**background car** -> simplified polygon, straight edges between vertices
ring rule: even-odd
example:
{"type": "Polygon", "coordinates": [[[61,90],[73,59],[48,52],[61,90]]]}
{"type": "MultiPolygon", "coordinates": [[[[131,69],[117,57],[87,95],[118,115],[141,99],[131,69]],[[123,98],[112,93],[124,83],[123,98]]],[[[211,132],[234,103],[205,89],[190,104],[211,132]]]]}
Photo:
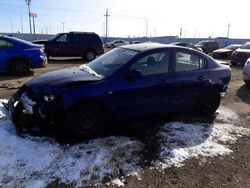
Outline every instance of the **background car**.
{"type": "Polygon", "coordinates": [[[215,50],[219,49],[220,47],[218,42],[214,40],[204,40],[206,41],[201,41],[195,45],[197,47],[202,49],[204,53],[205,52],[207,54],[209,54],[213,52],[215,50]]]}
{"type": "Polygon", "coordinates": [[[39,44],[43,43],[45,46],[45,51],[47,55],[48,59],[50,56],[65,57],[81,57],[86,60],[90,61],[96,58],[96,56],[104,53],[103,44],[101,39],[96,33],[88,32],[71,32],[67,33],[60,33],[54,36],[54,37],[47,41],[33,41],[33,43],[37,43],[39,44]]]}
{"type": "Polygon", "coordinates": [[[237,44],[232,44],[225,47],[226,48],[221,48],[213,51],[212,53],[212,57],[216,59],[229,59],[229,60],[231,59],[231,55],[233,52],[234,51],[243,45],[237,44]]]}
{"type": "Polygon", "coordinates": [[[249,57],[245,63],[243,70],[243,79],[246,84],[250,86],[250,59],[249,57]]]}
{"type": "Polygon", "coordinates": [[[29,73],[30,69],[45,67],[47,64],[47,60],[43,45],[38,45],[19,39],[13,37],[5,36],[0,36],[0,72],[11,72],[12,74],[19,75],[24,75],[28,73],[29,73]]]}
{"type": "Polygon", "coordinates": [[[28,130],[34,128],[45,130],[54,127],[63,132],[67,138],[86,138],[100,133],[107,123],[147,117],[175,112],[179,112],[192,109],[202,114],[210,116],[217,110],[221,100],[220,93],[226,91],[231,77],[231,71],[229,66],[219,64],[212,58],[199,51],[171,45],[152,43],[143,43],[123,46],[113,49],[89,63],[77,67],[58,70],[39,75],[26,83],[13,95],[9,101],[9,109],[12,119],[18,130],[28,130]],[[20,119],[25,123],[24,125],[20,119]]]}
{"type": "Polygon", "coordinates": [[[232,65],[236,65],[239,64],[244,65],[244,64],[250,56],[250,42],[246,42],[244,45],[234,51],[231,56],[231,63],[232,65]]]}
{"type": "Polygon", "coordinates": [[[184,42],[174,42],[169,44],[174,45],[186,47],[201,51],[204,51],[202,49],[190,43],[184,42]]]}
{"type": "Polygon", "coordinates": [[[124,45],[128,45],[130,43],[124,40],[115,40],[107,43],[106,42],[106,47],[109,48],[113,48],[124,45]]]}

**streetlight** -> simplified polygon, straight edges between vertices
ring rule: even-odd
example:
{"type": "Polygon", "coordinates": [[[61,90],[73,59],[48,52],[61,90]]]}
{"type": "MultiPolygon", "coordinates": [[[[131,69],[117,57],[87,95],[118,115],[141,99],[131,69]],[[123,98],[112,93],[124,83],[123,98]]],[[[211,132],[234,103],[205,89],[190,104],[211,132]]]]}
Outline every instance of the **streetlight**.
{"type": "Polygon", "coordinates": [[[148,31],[148,19],[146,18],[143,19],[146,21],[146,37],[147,39],[148,31]]]}
{"type": "Polygon", "coordinates": [[[64,31],[64,26],[65,22],[62,22],[63,28],[63,33],[64,31]]]}
{"type": "Polygon", "coordinates": [[[25,0],[26,4],[28,5],[28,9],[29,21],[30,30],[30,34],[32,34],[31,21],[30,10],[31,0],[25,0]]]}

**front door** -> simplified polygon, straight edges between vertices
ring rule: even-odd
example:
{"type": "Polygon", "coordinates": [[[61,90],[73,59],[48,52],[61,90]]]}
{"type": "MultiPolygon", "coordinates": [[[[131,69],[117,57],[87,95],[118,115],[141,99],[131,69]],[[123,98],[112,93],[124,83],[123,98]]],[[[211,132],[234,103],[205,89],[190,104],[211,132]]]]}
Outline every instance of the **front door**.
{"type": "Polygon", "coordinates": [[[163,88],[165,91],[167,90],[166,85],[165,78],[168,73],[169,69],[170,51],[166,50],[159,51],[148,53],[143,55],[134,62],[128,69],[128,76],[130,72],[136,71],[140,73],[140,76],[132,78],[128,78],[126,74],[124,76],[119,82],[119,85],[112,95],[112,100],[115,105],[112,110],[114,115],[118,117],[123,117],[126,119],[136,117],[140,117],[151,114],[158,114],[163,112],[163,105],[162,101],[163,93],[163,88]]]}

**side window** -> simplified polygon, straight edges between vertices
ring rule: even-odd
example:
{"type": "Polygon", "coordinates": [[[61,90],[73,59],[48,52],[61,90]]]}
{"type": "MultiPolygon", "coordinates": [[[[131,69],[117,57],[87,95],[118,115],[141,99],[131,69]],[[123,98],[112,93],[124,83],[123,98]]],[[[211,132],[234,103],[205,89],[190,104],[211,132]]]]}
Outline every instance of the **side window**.
{"type": "Polygon", "coordinates": [[[174,67],[174,72],[194,71],[202,69],[206,68],[205,67],[205,59],[195,54],[183,52],[177,52],[176,51],[175,56],[176,61],[174,67]]]}
{"type": "Polygon", "coordinates": [[[64,34],[60,36],[55,40],[58,42],[66,43],[68,40],[68,34],[64,34]]]}
{"type": "Polygon", "coordinates": [[[72,37],[72,42],[76,44],[82,43],[83,39],[82,39],[81,35],[77,34],[73,34],[72,37]]]}
{"type": "Polygon", "coordinates": [[[153,53],[149,55],[147,55],[141,58],[133,64],[130,68],[130,70],[136,70],[141,72],[142,76],[155,75],[159,74],[168,73],[169,69],[170,53],[171,52],[156,52],[158,53],[153,53]]]}
{"type": "Polygon", "coordinates": [[[8,48],[14,46],[14,44],[4,40],[0,40],[0,48],[8,48]]]}

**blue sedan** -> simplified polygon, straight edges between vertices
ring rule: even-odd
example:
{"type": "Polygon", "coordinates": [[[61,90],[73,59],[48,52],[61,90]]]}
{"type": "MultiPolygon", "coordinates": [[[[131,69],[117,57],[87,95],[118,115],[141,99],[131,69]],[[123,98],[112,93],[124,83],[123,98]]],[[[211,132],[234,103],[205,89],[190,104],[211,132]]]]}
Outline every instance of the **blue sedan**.
{"type": "Polygon", "coordinates": [[[30,70],[31,69],[37,68],[44,67],[47,65],[47,59],[45,54],[43,50],[44,49],[42,45],[38,45],[19,39],[13,37],[5,36],[0,36],[0,72],[11,72],[12,74],[19,75],[23,75],[27,74],[30,70]]]}
{"type": "Polygon", "coordinates": [[[174,112],[179,112],[192,109],[202,114],[210,116],[216,111],[219,106],[221,98],[220,93],[224,93],[227,90],[231,75],[231,71],[229,66],[220,64],[210,57],[203,53],[189,48],[153,43],[146,43],[142,44],[136,44],[119,47],[108,52],[90,63],[77,67],[58,70],[50,72],[37,76],[22,86],[20,90],[11,97],[7,106],[12,115],[12,119],[16,127],[19,132],[36,129],[46,131],[53,127],[64,132],[67,137],[87,137],[95,135],[103,129],[107,123],[121,121],[129,119],[149,117],[155,115],[163,115],[174,112]]]}

